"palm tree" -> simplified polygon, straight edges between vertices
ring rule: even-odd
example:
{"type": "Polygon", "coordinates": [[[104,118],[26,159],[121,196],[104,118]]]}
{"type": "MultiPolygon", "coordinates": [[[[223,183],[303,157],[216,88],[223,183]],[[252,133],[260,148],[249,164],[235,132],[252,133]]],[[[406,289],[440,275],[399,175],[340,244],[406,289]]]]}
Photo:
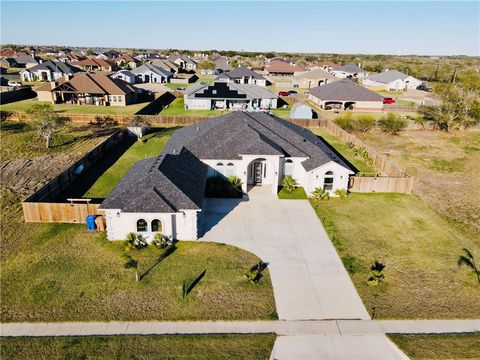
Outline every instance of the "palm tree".
{"type": "Polygon", "coordinates": [[[473,255],[467,248],[463,248],[465,255],[461,255],[458,259],[457,264],[460,268],[462,266],[466,266],[469,268],[476,274],[479,285],[480,283],[480,270],[477,266],[473,255]]]}
{"type": "Polygon", "coordinates": [[[298,186],[296,180],[294,179],[290,176],[285,176],[282,181],[282,184],[285,189],[289,192],[291,192],[295,190],[298,186]]]}
{"type": "Polygon", "coordinates": [[[318,200],[328,199],[329,197],[329,193],[325,191],[321,188],[315,188],[311,195],[312,198],[318,200]]]}

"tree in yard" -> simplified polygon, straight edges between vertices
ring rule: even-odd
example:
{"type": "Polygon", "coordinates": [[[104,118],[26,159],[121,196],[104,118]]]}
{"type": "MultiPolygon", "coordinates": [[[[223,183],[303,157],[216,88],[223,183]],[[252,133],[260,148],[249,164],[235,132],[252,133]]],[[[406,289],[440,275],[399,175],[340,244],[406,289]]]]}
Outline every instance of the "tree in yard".
{"type": "Polygon", "coordinates": [[[199,61],[197,65],[197,69],[202,70],[214,70],[215,68],[215,64],[211,61],[199,61]]]}
{"type": "Polygon", "coordinates": [[[396,135],[407,126],[407,122],[396,114],[392,113],[389,113],[379,119],[377,123],[381,130],[385,132],[387,132],[393,135],[396,135]]]}
{"type": "Polygon", "coordinates": [[[35,104],[30,107],[27,112],[37,124],[38,135],[46,141],[46,149],[50,148],[51,142],[54,136],[64,130],[68,124],[69,120],[63,117],[59,117],[54,110],[53,106],[50,104],[35,104]]]}
{"type": "Polygon", "coordinates": [[[462,248],[465,255],[460,255],[457,261],[457,265],[460,266],[458,267],[465,266],[469,268],[476,274],[478,281],[480,285],[480,268],[477,267],[473,254],[466,248],[462,248]]]}

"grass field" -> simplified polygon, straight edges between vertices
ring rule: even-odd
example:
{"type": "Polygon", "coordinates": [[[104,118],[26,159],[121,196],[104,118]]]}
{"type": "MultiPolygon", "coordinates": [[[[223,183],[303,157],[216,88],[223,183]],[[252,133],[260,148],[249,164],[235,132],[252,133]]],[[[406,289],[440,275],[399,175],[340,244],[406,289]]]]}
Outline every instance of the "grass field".
{"type": "Polygon", "coordinates": [[[220,116],[225,111],[217,110],[184,110],[184,98],[177,98],[165,109],[161,111],[160,115],[179,116],[220,116]]]}
{"type": "MultiPolygon", "coordinates": [[[[53,105],[56,112],[63,113],[73,113],[96,114],[102,115],[107,114],[133,115],[150,103],[146,102],[124,106],[105,106],[83,105],[54,104],[53,105]]],[[[45,102],[39,102],[36,98],[27,100],[19,101],[7,104],[1,105],[1,110],[6,111],[26,112],[32,105],[36,104],[47,103],[45,102]]]]}
{"type": "Polygon", "coordinates": [[[51,146],[48,150],[45,146],[45,141],[38,137],[38,133],[34,125],[20,122],[5,121],[0,124],[1,137],[0,156],[2,161],[18,158],[31,158],[36,156],[65,154],[66,155],[75,155],[80,156],[86,153],[102,141],[113,132],[113,129],[100,130],[96,128],[86,125],[71,125],[62,132],[54,136],[51,146]]]}
{"type": "Polygon", "coordinates": [[[105,198],[119,182],[135,162],[144,158],[159,155],[172,134],[178,127],[172,127],[170,128],[152,128],[149,133],[143,137],[144,142],[137,142],[130,147],[111,167],[102,174],[92,186],[83,196],[87,198],[105,198]]]}
{"type": "Polygon", "coordinates": [[[349,148],[344,142],[324,129],[318,128],[311,128],[310,130],[314,133],[320,136],[325,140],[338,152],[350,162],[354,166],[358,169],[359,172],[368,173],[376,173],[376,170],[374,166],[368,163],[363,159],[359,157],[354,154],[353,149],[349,148]]]}
{"type": "Polygon", "coordinates": [[[42,338],[0,338],[2,358],[8,359],[125,359],[157,359],[180,360],[186,359],[209,360],[227,360],[240,359],[267,360],[270,354],[275,340],[275,334],[250,334],[248,335],[174,335],[152,336],[65,337],[55,338],[50,337],[42,338]]]}
{"type": "Polygon", "coordinates": [[[443,360],[466,360],[464,359],[476,360],[480,359],[480,333],[474,333],[470,334],[463,334],[415,335],[395,334],[387,335],[413,360],[428,360],[432,359],[443,360]]]}
{"type": "Polygon", "coordinates": [[[345,264],[360,295],[369,312],[375,307],[375,318],[480,318],[480,308],[478,304],[479,285],[474,274],[463,268],[458,268],[456,263],[463,247],[467,247],[480,257],[478,238],[455,227],[448,221],[436,213],[419,199],[413,196],[401,194],[366,194],[352,193],[345,199],[337,199],[333,198],[328,201],[312,202],[332,241],[345,264]],[[377,286],[368,285],[367,280],[370,275],[370,266],[377,260],[384,264],[385,283],[377,286]]]}
{"type": "Polygon", "coordinates": [[[277,193],[279,199],[300,199],[304,200],[308,198],[303,187],[298,187],[294,190],[290,192],[288,191],[283,187],[282,187],[278,193],[278,195],[277,193]]]}
{"type": "Polygon", "coordinates": [[[286,107],[282,107],[277,109],[271,109],[270,112],[276,116],[286,119],[290,118],[291,105],[287,105],[286,107]]]}

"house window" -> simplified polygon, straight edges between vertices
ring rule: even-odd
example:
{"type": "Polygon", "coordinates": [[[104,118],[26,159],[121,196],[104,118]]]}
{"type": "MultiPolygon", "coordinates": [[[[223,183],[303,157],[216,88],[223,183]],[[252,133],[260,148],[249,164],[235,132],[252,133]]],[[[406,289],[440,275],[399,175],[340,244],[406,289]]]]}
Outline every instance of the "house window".
{"type": "Polygon", "coordinates": [[[225,175],[227,178],[235,175],[235,168],[233,163],[228,163],[226,166],[225,171],[225,175]]]}
{"type": "Polygon", "coordinates": [[[137,230],[137,232],[146,232],[147,230],[147,221],[143,219],[139,219],[136,224],[137,230]]]}
{"type": "Polygon", "coordinates": [[[285,162],[284,167],[284,176],[293,176],[293,161],[291,159],[287,159],[285,162]]]}
{"type": "Polygon", "coordinates": [[[323,190],[328,191],[332,190],[333,189],[334,175],[332,171],[329,171],[325,173],[324,179],[324,183],[323,190]]]}
{"type": "Polygon", "coordinates": [[[162,232],[162,224],[160,220],[158,219],[153,219],[151,223],[151,231],[154,232],[162,232]]]}
{"type": "Polygon", "coordinates": [[[224,173],[224,167],[223,163],[220,162],[216,164],[215,169],[215,176],[218,177],[222,176],[224,173]]]}

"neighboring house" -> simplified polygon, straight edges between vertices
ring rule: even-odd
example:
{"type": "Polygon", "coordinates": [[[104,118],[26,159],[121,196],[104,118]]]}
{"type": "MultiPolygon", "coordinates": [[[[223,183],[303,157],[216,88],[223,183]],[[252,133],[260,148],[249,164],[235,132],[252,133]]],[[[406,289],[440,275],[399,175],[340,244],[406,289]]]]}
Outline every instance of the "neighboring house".
{"type": "Polygon", "coordinates": [[[340,67],[340,65],[330,61],[320,61],[310,65],[308,68],[311,70],[317,69],[321,69],[325,71],[329,72],[340,67]]]}
{"type": "Polygon", "coordinates": [[[0,61],[0,66],[6,68],[15,68],[19,67],[14,58],[10,58],[6,57],[7,58],[2,58],[0,61]]]}
{"type": "Polygon", "coordinates": [[[294,104],[293,104],[291,108],[290,115],[290,119],[311,119],[318,118],[318,116],[316,112],[311,107],[304,103],[298,102],[294,104]]]}
{"type": "Polygon", "coordinates": [[[167,70],[148,63],[142,65],[130,71],[136,76],[136,83],[168,83],[173,76],[173,74],[167,70]]]}
{"type": "Polygon", "coordinates": [[[22,55],[14,58],[14,60],[18,67],[25,68],[29,68],[37,65],[42,62],[42,60],[31,55],[22,55]]]}
{"type": "Polygon", "coordinates": [[[353,78],[351,79],[360,78],[364,78],[368,76],[368,72],[362,69],[358,66],[354,64],[347,64],[338,68],[331,70],[331,73],[340,78],[353,78]]]}
{"type": "Polygon", "coordinates": [[[57,60],[61,62],[68,63],[76,61],[80,61],[85,59],[83,56],[75,54],[76,53],[69,53],[57,57],[57,60]]]}
{"type": "Polygon", "coordinates": [[[405,74],[396,70],[387,70],[381,73],[371,75],[363,80],[363,85],[368,87],[373,90],[401,91],[407,88],[414,89],[422,83],[421,81],[411,76],[405,74]]]}
{"type": "Polygon", "coordinates": [[[184,102],[186,110],[200,109],[201,110],[221,109],[226,110],[251,110],[258,109],[267,110],[273,108],[277,108],[278,95],[272,93],[265,88],[257,85],[242,84],[238,84],[231,82],[221,82],[217,81],[211,84],[206,84],[202,83],[186,89],[184,93],[184,102]]]}
{"type": "Polygon", "coordinates": [[[114,61],[117,65],[117,66],[121,67],[125,65],[129,68],[132,69],[137,67],[140,63],[140,61],[127,54],[126,54],[115,58],[114,61]]]}
{"type": "Polygon", "coordinates": [[[233,69],[228,58],[226,57],[220,56],[216,58],[213,61],[215,65],[215,74],[221,74],[221,73],[233,70],[233,69]]]}
{"type": "Polygon", "coordinates": [[[274,76],[293,76],[298,73],[304,72],[305,69],[298,67],[284,59],[275,58],[271,60],[265,68],[269,75],[274,76]]]}
{"type": "Polygon", "coordinates": [[[318,68],[313,70],[312,70],[299,74],[295,75],[293,79],[293,87],[304,88],[309,89],[318,86],[325,85],[332,82],[340,80],[338,78],[322,69],[318,68]]]}
{"type": "Polygon", "coordinates": [[[192,70],[194,71],[196,70],[197,62],[184,55],[180,55],[172,58],[171,61],[176,64],[179,65],[180,69],[188,70],[192,70]]]}
{"type": "Polygon", "coordinates": [[[135,84],[136,82],[136,75],[131,72],[132,71],[126,70],[120,70],[110,76],[111,78],[118,79],[122,80],[130,84],[135,84]]]}
{"type": "Polygon", "coordinates": [[[42,63],[37,65],[30,68],[25,69],[20,72],[21,79],[24,81],[55,81],[60,78],[66,75],[73,75],[77,73],[82,72],[82,70],[67,63],[60,62],[56,61],[46,61],[42,63]]]}
{"type": "Polygon", "coordinates": [[[221,74],[217,76],[217,80],[220,81],[233,82],[239,84],[250,84],[262,86],[267,86],[267,80],[262,76],[250,69],[245,67],[238,67],[233,70],[221,74]]]}
{"type": "Polygon", "coordinates": [[[113,79],[107,76],[103,75],[84,73],[79,73],[72,77],[66,76],[60,79],[56,82],[45,84],[36,90],[39,101],[49,101],[53,103],[63,103],[81,105],[112,106],[125,106],[136,102],[136,88],[133,86],[119,79],[113,79]]]}
{"type": "Polygon", "coordinates": [[[383,97],[377,93],[367,89],[351,80],[347,79],[343,79],[338,81],[311,89],[308,98],[312,102],[316,104],[323,110],[348,110],[373,111],[383,111],[383,97]]]}
{"type": "Polygon", "coordinates": [[[99,71],[112,71],[116,68],[116,64],[113,63],[109,61],[102,59],[92,58],[88,58],[80,61],[71,62],[72,65],[79,67],[85,70],[86,71],[90,71],[94,72],[99,71]]]}
{"type": "Polygon", "coordinates": [[[271,189],[272,196],[277,193],[283,177],[291,175],[308,194],[320,187],[332,195],[336,189],[347,189],[349,177],[354,173],[347,164],[332,151],[329,146],[308,130],[267,113],[247,113],[239,111],[176,130],[159,156],[142,160],[136,163],[102,203],[99,208],[105,212],[108,240],[124,240],[129,232],[142,234],[150,243],[157,232],[176,240],[189,240],[198,239],[206,184],[209,178],[225,178],[236,175],[241,181],[244,194],[255,185],[271,189]]]}
{"type": "Polygon", "coordinates": [[[180,68],[179,65],[178,65],[167,59],[155,59],[151,60],[148,60],[148,63],[168,71],[174,74],[178,72],[180,68]]]}

